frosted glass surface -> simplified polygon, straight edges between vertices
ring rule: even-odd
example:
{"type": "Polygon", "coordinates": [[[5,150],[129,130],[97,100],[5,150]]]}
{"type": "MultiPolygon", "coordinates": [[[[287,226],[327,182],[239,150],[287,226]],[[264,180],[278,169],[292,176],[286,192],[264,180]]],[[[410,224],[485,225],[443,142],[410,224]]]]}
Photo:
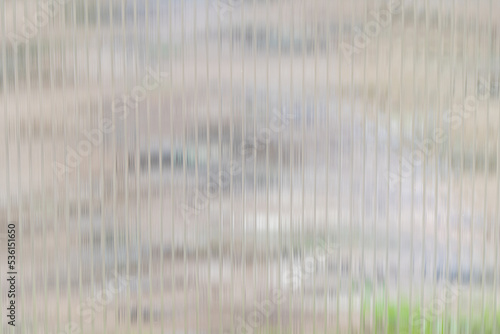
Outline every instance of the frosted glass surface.
{"type": "Polygon", "coordinates": [[[0,255],[0,333],[48,334],[105,333],[233,334],[326,333],[494,333],[500,330],[500,313],[498,309],[500,173],[500,66],[500,2],[491,0],[102,0],[0,0],[0,255]]]}

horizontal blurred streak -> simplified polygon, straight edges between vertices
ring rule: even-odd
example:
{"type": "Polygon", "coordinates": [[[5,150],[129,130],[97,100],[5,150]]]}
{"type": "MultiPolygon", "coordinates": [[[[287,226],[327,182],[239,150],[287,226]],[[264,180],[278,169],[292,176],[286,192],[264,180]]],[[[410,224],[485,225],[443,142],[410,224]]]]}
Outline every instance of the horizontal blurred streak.
{"type": "MultiPolygon", "coordinates": [[[[28,333],[179,333],[331,333],[419,332],[492,333],[500,326],[498,279],[500,176],[500,22],[498,1],[414,0],[158,0],[4,0],[0,3],[2,50],[0,72],[0,214],[3,223],[18,222],[19,267],[16,330],[28,333]]],[[[6,320],[8,282],[2,278],[0,334],[12,332],[6,320]]],[[[6,276],[6,236],[0,229],[0,275],[6,276]]]]}
{"type": "MultiPolygon", "coordinates": [[[[187,223],[201,212],[206,209],[209,200],[213,199],[221,191],[228,188],[231,179],[242,173],[242,165],[237,156],[230,164],[229,171],[225,170],[220,171],[217,175],[210,176],[209,180],[206,184],[199,186],[194,190],[192,195],[188,195],[190,198],[186,204],[179,204],[178,206],[181,211],[183,216],[187,223]],[[210,193],[205,193],[207,188],[210,193]]],[[[294,114],[278,114],[273,110],[274,117],[271,121],[269,128],[264,128],[259,130],[259,134],[254,138],[248,137],[241,144],[239,154],[246,164],[252,162],[254,156],[259,150],[262,151],[265,145],[269,144],[271,140],[271,135],[276,135],[283,131],[288,125],[289,120],[294,118],[294,114]],[[254,143],[258,144],[254,147],[254,143]]]]}

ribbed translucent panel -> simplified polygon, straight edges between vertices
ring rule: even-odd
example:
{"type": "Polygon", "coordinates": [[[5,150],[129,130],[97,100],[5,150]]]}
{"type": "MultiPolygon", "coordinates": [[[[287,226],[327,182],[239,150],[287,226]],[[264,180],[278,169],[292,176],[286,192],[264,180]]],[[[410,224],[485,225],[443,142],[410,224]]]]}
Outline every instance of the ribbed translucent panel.
{"type": "Polygon", "coordinates": [[[500,2],[487,0],[0,0],[0,287],[0,333],[52,334],[151,333],[171,334],[400,333],[500,333],[498,277],[500,185],[500,2]]]}

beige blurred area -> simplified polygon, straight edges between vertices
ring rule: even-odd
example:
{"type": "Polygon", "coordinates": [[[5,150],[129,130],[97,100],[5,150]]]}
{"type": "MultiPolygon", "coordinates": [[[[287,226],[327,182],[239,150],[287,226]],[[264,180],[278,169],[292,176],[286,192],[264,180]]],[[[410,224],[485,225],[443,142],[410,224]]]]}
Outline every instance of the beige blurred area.
{"type": "MultiPolygon", "coordinates": [[[[443,303],[443,311],[429,319],[432,329],[452,333],[493,333],[494,324],[500,325],[498,284],[500,108],[500,79],[499,3],[495,1],[299,0],[97,0],[18,1],[6,0],[0,4],[1,39],[0,88],[0,211],[3,222],[16,221],[19,225],[16,256],[18,260],[16,329],[12,332],[6,320],[7,282],[2,278],[0,333],[270,333],[404,333],[417,309],[428,310],[450,285],[461,290],[457,298],[443,303]],[[318,245],[335,245],[332,253],[321,253],[318,245]],[[271,301],[277,290],[284,297],[279,304],[271,301]],[[366,35],[367,27],[379,27],[366,35]]],[[[6,259],[1,258],[1,278],[6,275],[6,259]]]]}

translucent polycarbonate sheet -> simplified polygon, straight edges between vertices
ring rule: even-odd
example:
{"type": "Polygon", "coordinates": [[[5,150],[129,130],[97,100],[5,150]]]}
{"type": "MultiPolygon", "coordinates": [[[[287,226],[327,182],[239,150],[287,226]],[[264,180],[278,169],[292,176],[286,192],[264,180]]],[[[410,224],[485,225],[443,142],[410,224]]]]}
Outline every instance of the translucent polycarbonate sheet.
{"type": "Polygon", "coordinates": [[[500,333],[499,289],[500,125],[500,3],[490,0],[67,0],[0,0],[0,221],[0,333],[170,333],[263,333],[500,333]]]}

